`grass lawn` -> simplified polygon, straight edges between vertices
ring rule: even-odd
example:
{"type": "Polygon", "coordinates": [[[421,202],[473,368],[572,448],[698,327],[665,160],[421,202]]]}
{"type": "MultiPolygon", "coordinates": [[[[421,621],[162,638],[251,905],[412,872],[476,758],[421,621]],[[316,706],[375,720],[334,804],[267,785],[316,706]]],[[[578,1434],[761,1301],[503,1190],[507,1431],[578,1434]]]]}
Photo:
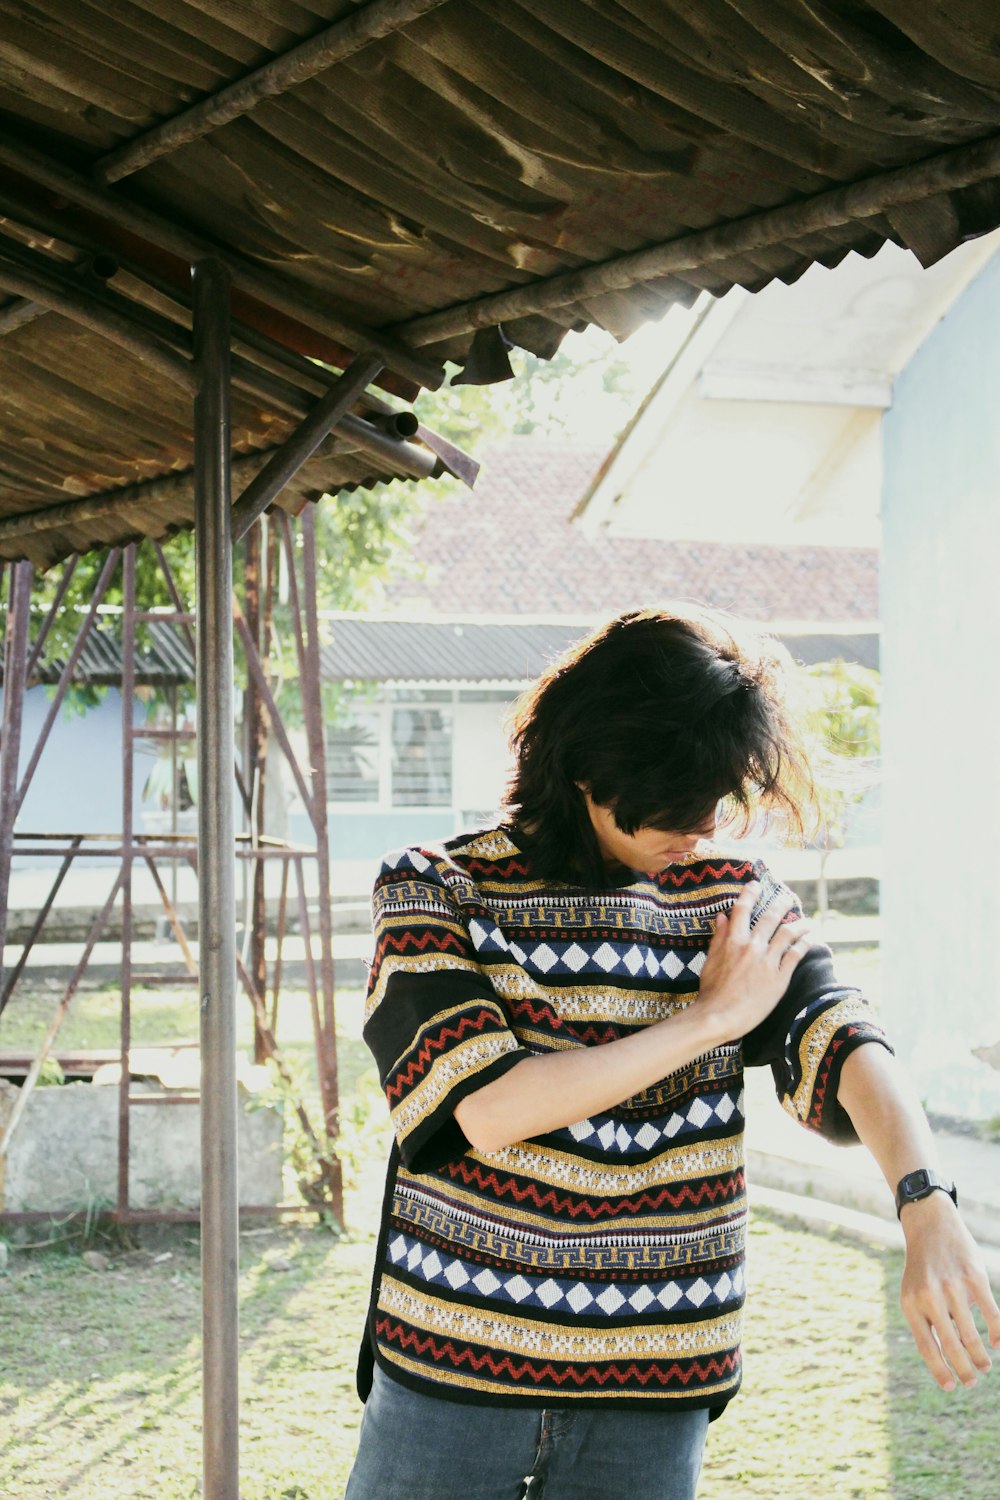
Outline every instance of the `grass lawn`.
{"type": "MultiPolygon", "coordinates": [[[[899,1257],[875,1246],[816,1232],[759,1212],[753,1223],[744,1392],[711,1431],[699,1500],[855,1497],[859,1500],[994,1500],[1000,1490],[1000,1373],[947,1397],[935,1387],[915,1352],[898,1308],[899,1257]]],[[[192,1500],[200,1494],[199,1267],[196,1234],[182,1230],[148,1237],[138,1251],[106,1244],[109,1267],[94,1271],[81,1260],[79,1243],[44,1249],[11,1248],[7,1274],[0,1274],[0,1495],[11,1500],[192,1500]]],[[[340,1240],[312,1224],[260,1226],[243,1233],[241,1252],[242,1500],[340,1500],[362,1410],[353,1395],[353,1371],[369,1281],[385,1139],[384,1112],[361,1085],[369,1063],[359,1038],[360,996],[348,994],[339,1004],[344,1085],[353,1142],[348,1235],[340,1240]]],[[[117,996],[96,993],[79,995],[59,1045],[114,1046],[117,996]]],[[[138,1042],[193,1035],[188,1006],[156,991],[136,1001],[138,1042]]],[[[51,997],[13,1007],[4,1019],[4,1045],[31,1044],[51,1009],[51,997]]],[[[307,1072],[310,1027],[303,996],[282,1000],[285,1047],[307,1072]]],[[[840,965],[844,977],[876,987],[873,955],[861,954],[840,965]]]]}
{"type": "MultiPolygon", "coordinates": [[[[758,1212],[752,1235],[745,1390],[710,1434],[700,1500],[823,1496],[920,1500],[995,1500],[1000,1462],[1000,1389],[994,1376],[945,1397],[925,1375],[896,1306],[899,1258],[874,1247],[823,1235],[758,1212]]],[[[191,1235],[174,1235],[169,1248],[112,1255],[110,1269],[92,1272],[75,1254],[16,1250],[0,1286],[0,1494],[21,1500],[67,1495],[83,1500],[191,1500],[199,1494],[199,1253],[191,1235]]],[[[352,1390],[357,1339],[367,1295],[372,1242],[358,1237],[337,1241],[324,1229],[281,1227],[244,1236],[241,1257],[242,1494],[246,1500],[340,1500],[361,1412],[352,1390]]]]}

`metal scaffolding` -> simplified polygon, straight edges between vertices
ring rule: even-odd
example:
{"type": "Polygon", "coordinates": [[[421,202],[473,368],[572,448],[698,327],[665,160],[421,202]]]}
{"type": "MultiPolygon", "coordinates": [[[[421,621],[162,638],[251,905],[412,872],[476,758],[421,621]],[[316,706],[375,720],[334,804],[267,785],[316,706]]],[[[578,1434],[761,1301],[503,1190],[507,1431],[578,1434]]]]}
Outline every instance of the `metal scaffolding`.
{"type": "MultiPolygon", "coordinates": [[[[0,893],[7,890],[14,858],[56,863],[50,886],[9,972],[0,976],[0,1016],[14,999],[67,876],[77,860],[97,861],[108,870],[111,890],[83,940],[82,953],[54,1009],[50,1029],[27,1069],[15,1115],[0,1140],[3,1154],[71,1004],[94,947],[105,935],[116,904],[120,911],[121,957],[120,1089],[117,1197],[113,1213],[121,1224],[184,1217],[175,1210],[136,1209],[129,1200],[129,1107],[169,1099],[197,1105],[199,1095],[133,1093],[129,1080],[133,988],[198,983],[198,959],[176,902],[176,881],[163,879],[160,867],[198,869],[197,839],[174,828],[170,832],[142,833],[133,828],[133,781],[136,750],[143,742],[166,743],[171,751],[171,806],[176,811],[179,787],[178,745],[195,733],[176,724],[176,681],[170,685],[171,723],[133,723],[136,675],[148,682],[148,668],[138,650],[137,630],[154,627],[161,642],[168,630],[181,637],[174,666],[183,681],[193,665],[195,615],[185,604],[163,548],[155,546],[159,577],[174,607],[142,609],[136,601],[137,546],[109,555],[73,644],[56,680],[47,715],[34,744],[23,746],[24,771],[14,779],[16,753],[22,748],[24,692],[38,677],[43,648],[78,563],[67,562],[48,612],[37,616],[33,642],[28,627],[32,577],[30,565],[9,570],[3,737],[0,747],[0,772],[6,776],[0,837],[0,893]],[[120,566],[123,603],[118,620],[120,657],[111,664],[122,692],[121,832],[111,836],[78,830],[64,834],[17,832],[13,828],[67,694],[93,653],[98,610],[120,566]],[[185,968],[135,970],[133,962],[133,871],[138,865],[148,870],[185,968]]],[[[309,1199],[343,1222],[342,1182],[337,1157],[320,1143],[336,1139],[338,1120],[332,941],[323,729],[321,723],[314,514],[310,508],[301,519],[299,535],[286,516],[252,527],[244,540],[243,603],[232,593],[231,610],[245,674],[240,762],[233,767],[243,826],[235,836],[235,854],[244,876],[246,927],[242,956],[233,952],[233,968],[254,1011],[254,1061],[274,1060],[290,1089],[293,1081],[276,1042],[278,999],[286,972],[288,929],[298,924],[311,1014],[323,1121],[317,1130],[300,1100],[295,1104],[322,1171],[309,1199]],[[308,763],[301,766],[270,685],[266,666],[272,643],[272,610],[282,563],[288,590],[308,763]],[[269,830],[266,811],[267,751],[272,739],[288,765],[314,834],[310,845],[295,844],[269,830]],[[265,948],[268,918],[265,871],[276,864],[281,872],[275,915],[276,949],[270,966],[265,948]],[[310,873],[319,899],[313,919],[309,897],[310,873]]],[[[244,1205],[241,1212],[266,1212],[266,1205],[244,1205]]],[[[0,921],[7,922],[7,899],[0,904],[0,921]]],[[[5,1214],[7,1221],[43,1214],[5,1214]]]]}

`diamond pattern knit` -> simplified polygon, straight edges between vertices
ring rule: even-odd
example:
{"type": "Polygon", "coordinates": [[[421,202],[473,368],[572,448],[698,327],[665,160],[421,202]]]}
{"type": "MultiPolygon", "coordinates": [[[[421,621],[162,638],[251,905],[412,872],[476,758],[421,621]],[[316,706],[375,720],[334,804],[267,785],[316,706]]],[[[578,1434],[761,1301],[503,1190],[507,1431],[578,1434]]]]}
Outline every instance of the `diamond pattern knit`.
{"type": "Polygon", "coordinates": [[[552,1407],[619,1401],[722,1408],[739,1387],[746,1215],[742,1072],[745,1065],[770,1064],[781,1103],[804,1124],[835,1139],[854,1139],[849,1121],[835,1100],[839,1070],[853,1046],[886,1040],[861,995],[836,983],[828,949],[814,947],[794,972],[788,992],[765,1023],[740,1042],[714,1049],[614,1108],[488,1155],[472,1149],[454,1118],[455,1104],[531,1054],[607,1043],[665,1018],[694,1000],[715,921],[751,878],[762,882],[759,913],[781,889],[762,865],[720,856],[693,857],[614,889],[594,892],[540,881],[511,831],[494,829],[430,848],[395,851],[384,863],[374,894],[375,949],[366,1007],[365,1036],[378,1064],[396,1130],[358,1388],[366,1396],[373,1358],[396,1380],[450,1400],[552,1407]]]}

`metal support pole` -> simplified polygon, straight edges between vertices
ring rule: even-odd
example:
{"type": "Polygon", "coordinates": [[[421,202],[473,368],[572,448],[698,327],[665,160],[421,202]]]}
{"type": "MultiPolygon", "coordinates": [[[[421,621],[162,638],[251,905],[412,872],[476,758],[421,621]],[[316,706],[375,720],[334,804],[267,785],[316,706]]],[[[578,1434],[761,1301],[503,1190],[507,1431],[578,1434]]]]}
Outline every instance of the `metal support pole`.
{"type": "MultiPolygon", "coordinates": [[[[320,974],[323,1006],[321,1028],[325,1044],[320,1062],[325,1062],[328,1075],[324,1092],[327,1135],[336,1140],[339,1134],[339,1096],[335,1015],[335,987],[329,833],[327,811],[326,765],[321,696],[322,690],[317,590],[316,517],[314,507],[308,506],[302,516],[303,554],[303,599],[305,659],[308,670],[302,684],[302,701],[308,736],[313,793],[311,807],[317,858],[318,900],[318,924],[320,936],[320,974]]],[[[338,1182],[337,1216],[343,1224],[343,1205],[341,1187],[338,1182]]]]}
{"type": "MultiPolygon", "coordinates": [[[[247,826],[251,848],[258,848],[266,833],[267,767],[267,723],[254,679],[248,671],[244,693],[243,754],[244,776],[251,793],[251,807],[247,826]]],[[[266,956],[266,897],[264,860],[256,859],[243,864],[245,929],[242,956],[258,992],[266,997],[267,983],[266,956]]],[[[262,651],[261,574],[266,543],[262,535],[266,522],[251,525],[244,539],[244,565],[243,572],[245,615],[248,633],[263,665],[268,656],[262,651]]],[[[254,1060],[258,1065],[265,1061],[267,1053],[259,1025],[255,1019],[254,1060]]]]}
{"type": "Polygon", "coordinates": [[[30,601],[33,576],[32,564],[23,562],[10,565],[8,572],[7,612],[4,649],[4,669],[2,727],[0,731],[0,991],[3,987],[3,955],[6,936],[14,828],[18,809],[17,786],[28,646],[30,601]]]}
{"type": "Polygon", "coordinates": [[[235,1051],[236,954],[233,790],[234,758],[233,661],[231,606],[232,576],[229,373],[230,276],[221,262],[208,258],[193,267],[195,361],[199,382],[195,405],[195,482],[197,618],[199,925],[201,1036],[201,1251],[203,1287],[203,1494],[206,1500],[239,1500],[238,1393],[238,1210],[235,1051]]]}
{"type": "Polygon", "coordinates": [[[121,691],[122,728],[122,843],[124,851],[122,863],[120,1070],[118,1104],[118,1147],[117,1212],[126,1213],[129,1208],[130,1103],[131,1083],[130,1073],[132,981],[133,816],[135,668],[136,547],[130,544],[123,552],[122,676],[121,691]]]}

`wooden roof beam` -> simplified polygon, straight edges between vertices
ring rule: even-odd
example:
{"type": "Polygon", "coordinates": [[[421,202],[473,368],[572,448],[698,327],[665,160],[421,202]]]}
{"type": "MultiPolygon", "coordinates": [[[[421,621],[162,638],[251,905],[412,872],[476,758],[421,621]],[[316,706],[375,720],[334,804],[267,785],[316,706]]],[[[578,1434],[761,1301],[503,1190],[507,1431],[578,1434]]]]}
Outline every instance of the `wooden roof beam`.
{"type": "Polygon", "coordinates": [[[267,307],[274,309],[334,340],[352,352],[379,355],[386,366],[416,384],[437,390],[445,377],[441,362],[409,349],[390,336],[348,324],[323,308],[320,301],[256,267],[253,263],[154,212],[129,201],[22,142],[6,132],[0,131],[0,164],[35,183],[190,264],[211,256],[219,259],[230,269],[234,286],[267,307]]]}
{"type": "Polygon", "coordinates": [[[92,168],[97,181],[111,184],[250,111],[263,100],[275,96],[320,73],[376,41],[403,28],[440,5],[445,0],[372,0],[356,13],[329,26],[310,39],[299,44],[243,77],[105,155],[92,168]]]}
{"type": "Polygon", "coordinates": [[[563,273],[393,325],[386,333],[418,346],[431,345],[481,329],[627,289],[664,276],[702,268],[771,247],[788,245],[805,236],[881,214],[895,207],[959,189],[1000,176],[1000,136],[995,135],[966,146],[955,148],[906,166],[874,174],[855,183],[818,193],[778,208],[751,214],[704,231],[694,232],[572,272],[563,273]]]}

